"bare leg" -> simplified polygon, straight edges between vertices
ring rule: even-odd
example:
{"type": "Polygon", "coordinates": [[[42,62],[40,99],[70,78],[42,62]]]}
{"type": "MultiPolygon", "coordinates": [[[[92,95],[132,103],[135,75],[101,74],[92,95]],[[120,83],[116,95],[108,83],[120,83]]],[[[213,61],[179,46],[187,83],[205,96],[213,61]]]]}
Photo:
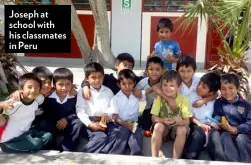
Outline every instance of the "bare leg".
{"type": "Polygon", "coordinates": [[[177,126],[176,131],[176,137],[174,142],[173,151],[173,158],[175,159],[179,159],[181,157],[184,147],[186,139],[187,133],[187,128],[184,126],[177,126]]]}
{"type": "Polygon", "coordinates": [[[159,156],[159,152],[162,142],[162,138],[165,127],[165,125],[161,123],[157,123],[154,125],[153,134],[151,140],[151,147],[152,155],[153,157],[157,157],[159,156]]]}

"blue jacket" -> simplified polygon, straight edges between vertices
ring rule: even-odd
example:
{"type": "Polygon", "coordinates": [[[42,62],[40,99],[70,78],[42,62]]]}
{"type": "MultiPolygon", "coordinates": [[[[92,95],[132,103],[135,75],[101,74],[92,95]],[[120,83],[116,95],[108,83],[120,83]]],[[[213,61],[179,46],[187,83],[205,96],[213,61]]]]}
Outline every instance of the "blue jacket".
{"type": "Polygon", "coordinates": [[[225,116],[231,126],[233,126],[237,127],[238,133],[241,134],[247,134],[251,135],[251,107],[249,103],[241,97],[239,97],[237,101],[233,103],[228,102],[227,100],[222,97],[215,101],[214,108],[213,118],[220,122],[221,122],[221,117],[224,116],[225,116]]]}

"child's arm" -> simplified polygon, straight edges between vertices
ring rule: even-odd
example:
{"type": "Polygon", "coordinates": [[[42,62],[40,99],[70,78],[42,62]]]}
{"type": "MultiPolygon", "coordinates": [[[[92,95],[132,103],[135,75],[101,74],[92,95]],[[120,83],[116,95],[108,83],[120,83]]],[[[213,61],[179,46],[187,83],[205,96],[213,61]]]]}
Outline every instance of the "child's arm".
{"type": "Polygon", "coordinates": [[[194,102],[192,106],[195,108],[198,108],[209,102],[217,99],[218,95],[218,93],[214,93],[216,94],[203,98],[198,100],[194,102]]]}
{"type": "Polygon", "coordinates": [[[14,108],[13,104],[14,102],[15,101],[11,99],[6,101],[0,102],[0,113],[4,112],[2,111],[4,110],[8,110],[14,108]]]}
{"type": "Polygon", "coordinates": [[[133,124],[131,124],[127,122],[125,122],[119,118],[118,114],[113,114],[113,120],[117,123],[127,128],[132,132],[134,131],[133,128],[134,130],[133,126],[134,128],[133,124]]]}
{"type": "Polygon", "coordinates": [[[203,129],[205,130],[209,130],[212,128],[210,126],[201,122],[194,117],[191,117],[191,122],[197,125],[203,129]]]}
{"type": "Polygon", "coordinates": [[[217,99],[214,104],[214,108],[213,115],[212,115],[214,119],[218,121],[220,124],[221,120],[221,116],[225,116],[222,114],[223,112],[222,106],[219,99],[217,99]]]}

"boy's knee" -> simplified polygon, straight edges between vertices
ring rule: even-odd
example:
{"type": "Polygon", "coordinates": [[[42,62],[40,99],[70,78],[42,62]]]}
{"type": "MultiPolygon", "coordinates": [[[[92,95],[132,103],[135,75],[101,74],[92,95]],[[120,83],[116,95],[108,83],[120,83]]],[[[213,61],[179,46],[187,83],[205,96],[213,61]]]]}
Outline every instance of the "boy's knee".
{"type": "Polygon", "coordinates": [[[48,132],[46,133],[42,136],[42,140],[45,144],[46,143],[50,141],[52,141],[53,138],[51,133],[48,132]]]}
{"type": "Polygon", "coordinates": [[[232,138],[232,136],[230,132],[223,132],[221,135],[222,140],[223,139],[228,138],[232,138]]]}
{"type": "Polygon", "coordinates": [[[38,149],[42,148],[43,144],[43,143],[42,139],[38,138],[34,138],[32,142],[32,143],[34,147],[34,149],[38,149]]]}
{"type": "Polygon", "coordinates": [[[178,126],[176,129],[176,136],[182,136],[186,137],[186,136],[188,132],[187,127],[185,126],[178,126]]]}
{"type": "Polygon", "coordinates": [[[236,143],[238,144],[242,144],[246,145],[247,143],[247,135],[243,134],[239,134],[236,138],[236,143]]]}
{"type": "Polygon", "coordinates": [[[157,123],[154,125],[154,129],[153,132],[158,133],[164,134],[163,133],[165,129],[165,125],[161,123],[157,123]]]}

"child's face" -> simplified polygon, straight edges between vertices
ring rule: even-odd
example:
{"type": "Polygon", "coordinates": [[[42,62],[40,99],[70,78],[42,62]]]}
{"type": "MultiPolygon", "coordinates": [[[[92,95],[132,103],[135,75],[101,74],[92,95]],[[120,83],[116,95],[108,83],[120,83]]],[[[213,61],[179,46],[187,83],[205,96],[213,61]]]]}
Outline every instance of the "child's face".
{"type": "Polygon", "coordinates": [[[119,86],[124,94],[128,96],[132,93],[134,89],[135,83],[133,80],[129,79],[124,79],[120,81],[119,86]]]}
{"type": "Polygon", "coordinates": [[[171,97],[176,97],[177,94],[179,89],[179,86],[176,80],[172,80],[170,81],[164,80],[161,85],[162,89],[162,90],[166,96],[171,97]]]}
{"type": "Polygon", "coordinates": [[[206,97],[213,94],[213,92],[210,92],[209,87],[201,81],[200,82],[197,87],[196,90],[197,95],[198,95],[202,97],[206,97]]]}
{"type": "Polygon", "coordinates": [[[90,73],[90,74],[87,79],[89,83],[92,87],[96,89],[100,89],[101,85],[103,84],[104,74],[100,72],[94,72],[90,73]]]}
{"type": "Polygon", "coordinates": [[[221,95],[227,100],[231,102],[234,102],[236,100],[237,94],[239,90],[240,89],[236,87],[235,84],[231,83],[221,83],[221,95]]]}
{"type": "Polygon", "coordinates": [[[131,62],[124,60],[126,61],[122,61],[118,64],[119,65],[115,64],[115,67],[117,70],[119,72],[124,69],[128,69],[132,70],[133,68],[133,64],[131,62]]]}
{"type": "Polygon", "coordinates": [[[42,83],[42,87],[40,93],[46,96],[51,92],[52,87],[51,80],[44,77],[41,77],[40,79],[42,83]]]}
{"type": "Polygon", "coordinates": [[[160,28],[158,32],[160,41],[168,41],[170,39],[171,33],[170,29],[166,27],[164,28],[160,28]]]}
{"type": "Polygon", "coordinates": [[[191,82],[195,72],[192,66],[185,67],[187,66],[184,65],[182,66],[178,69],[178,71],[180,75],[182,80],[185,84],[191,82]]]}
{"type": "Polygon", "coordinates": [[[38,82],[34,80],[27,80],[24,84],[23,89],[20,89],[20,92],[24,93],[23,94],[24,99],[28,101],[31,101],[35,99],[40,93],[40,86],[38,82]]]}
{"type": "Polygon", "coordinates": [[[157,63],[152,63],[154,62],[150,63],[146,71],[148,76],[149,76],[149,78],[150,80],[155,81],[160,80],[160,79],[162,75],[163,69],[161,65],[157,63]]]}
{"type": "Polygon", "coordinates": [[[59,79],[55,84],[56,94],[57,92],[58,96],[63,98],[67,96],[71,90],[72,88],[72,82],[70,80],[66,79],[59,79]]]}

